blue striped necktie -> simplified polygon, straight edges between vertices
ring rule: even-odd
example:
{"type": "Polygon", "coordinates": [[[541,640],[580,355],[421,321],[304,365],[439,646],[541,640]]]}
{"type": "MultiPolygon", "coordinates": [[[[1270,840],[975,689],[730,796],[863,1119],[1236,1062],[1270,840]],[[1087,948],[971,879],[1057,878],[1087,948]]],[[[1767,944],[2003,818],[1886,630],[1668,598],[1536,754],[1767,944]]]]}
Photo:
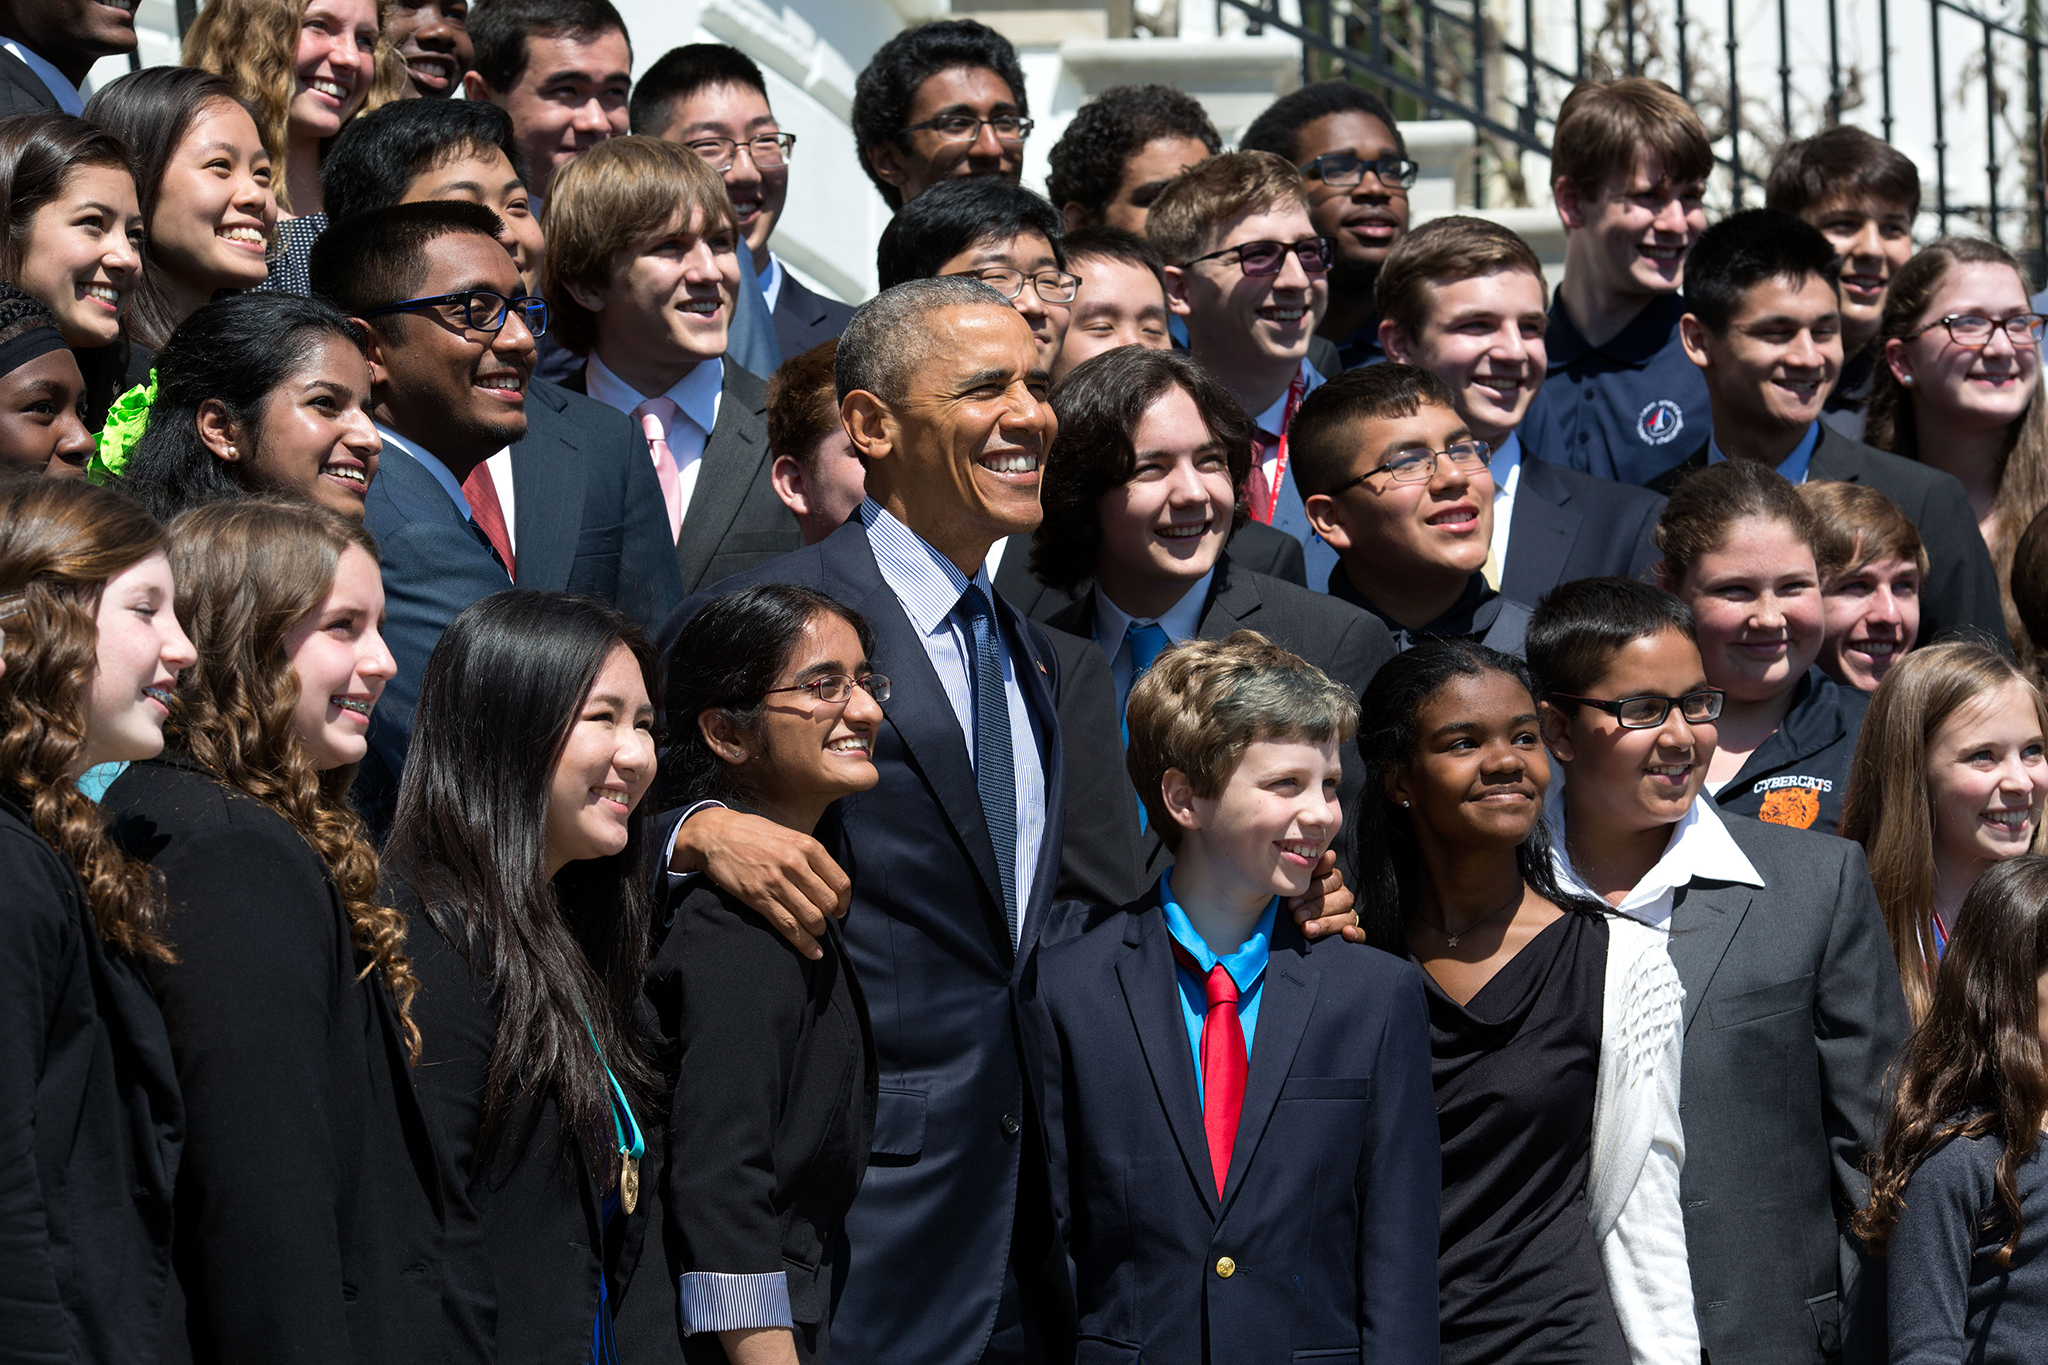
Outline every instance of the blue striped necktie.
{"type": "Polygon", "coordinates": [[[1013,945],[1017,943],[1020,917],[1017,895],[1016,861],[1018,844],[1017,793],[1008,701],[1003,675],[997,624],[990,601],[978,586],[970,583],[956,609],[969,626],[972,644],[971,677],[973,696],[973,750],[976,784],[1000,876],[1006,923],[1013,945]]]}

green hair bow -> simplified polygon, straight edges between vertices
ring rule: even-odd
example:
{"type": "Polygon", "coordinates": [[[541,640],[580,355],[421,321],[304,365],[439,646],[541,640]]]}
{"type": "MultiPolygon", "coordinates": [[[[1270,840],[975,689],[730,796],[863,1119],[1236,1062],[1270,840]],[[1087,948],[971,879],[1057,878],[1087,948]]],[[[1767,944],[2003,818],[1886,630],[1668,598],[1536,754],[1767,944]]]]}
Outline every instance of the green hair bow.
{"type": "Polygon", "coordinates": [[[119,397],[110,410],[105,425],[96,438],[98,448],[88,463],[87,477],[93,484],[105,484],[124,474],[130,453],[147,429],[151,408],[158,392],[157,373],[152,369],[145,384],[132,387],[119,397]]]}

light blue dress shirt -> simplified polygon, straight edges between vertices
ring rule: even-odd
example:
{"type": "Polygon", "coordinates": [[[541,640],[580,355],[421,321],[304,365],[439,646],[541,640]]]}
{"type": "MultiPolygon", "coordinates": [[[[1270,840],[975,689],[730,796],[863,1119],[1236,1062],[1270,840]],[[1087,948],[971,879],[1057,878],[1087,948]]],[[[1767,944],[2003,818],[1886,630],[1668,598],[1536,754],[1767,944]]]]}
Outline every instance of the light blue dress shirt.
{"type": "MultiPolygon", "coordinates": [[[[955,611],[970,582],[977,583],[993,605],[997,599],[985,564],[969,579],[958,567],[870,498],[859,509],[881,576],[897,598],[918,634],[959,724],[971,765],[973,750],[972,640],[955,611]]],[[[1015,869],[1019,940],[1030,903],[1044,835],[1047,805],[1047,781],[1037,733],[1016,674],[1016,661],[1005,632],[998,632],[1017,790],[1016,824],[1018,837],[1015,869]]]]}
{"type": "Polygon", "coordinates": [[[1251,1057],[1263,984],[1280,898],[1272,898],[1252,934],[1234,953],[1219,959],[1209,948],[1172,895],[1170,869],[1160,877],[1160,897],[1166,924],[1172,936],[1202,968],[1199,976],[1176,963],[1183,1019],[1188,1033],[1195,1071],[1198,1100],[1202,1095],[1201,1037],[1207,1010],[1206,976],[1220,962],[1239,990],[1238,1013],[1246,1047],[1247,1064],[1251,1057]]]}
{"type": "Polygon", "coordinates": [[[1094,589],[1096,602],[1094,640],[1110,660],[1119,716],[1125,712],[1133,681],[1134,666],[1126,635],[1131,624],[1157,624],[1175,645],[1196,638],[1214,574],[1213,569],[1194,583],[1176,604],[1156,618],[1134,618],[1115,604],[1097,584],[1094,589]]]}
{"type": "Polygon", "coordinates": [[[378,424],[376,429],[386,445],[407,455],[423,467],[447,493],[465,520],[473,520],[473,514],[461,484],[443,462],[420,446],[378,424]]]}
{"type": "MultiPolygon", "coordinates": [[[[1820,434],[1820,422],[1817,420],[1811,424],[1800,442],[1788,456],[1776,466],[1778,472],[1797,487],[1807,481],[1810,465],[1820,434]]],[[[1724,462],[1727,458],[1716,438],[1710,437],[1708,459],[1710,465],[1724,462]]]]}

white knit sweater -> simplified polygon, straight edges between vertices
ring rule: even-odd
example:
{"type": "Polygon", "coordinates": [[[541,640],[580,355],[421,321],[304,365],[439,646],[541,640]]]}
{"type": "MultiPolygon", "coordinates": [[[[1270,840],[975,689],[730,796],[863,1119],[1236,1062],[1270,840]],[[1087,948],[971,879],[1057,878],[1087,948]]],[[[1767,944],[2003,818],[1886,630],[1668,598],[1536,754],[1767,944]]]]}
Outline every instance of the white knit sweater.
{"type": "Polygon", "coordinates": [[[1688,1266],[1678,1182],[1685,1151],[1679,1115],[1683,988],[1668,955],[1665,934],[1624,915],[1610,916],[1600,1060],[1597,1074],[1587,1203],[1615,1308],[1634,1365],[1699,1365],[1700,1347],[1688,1266]]]}

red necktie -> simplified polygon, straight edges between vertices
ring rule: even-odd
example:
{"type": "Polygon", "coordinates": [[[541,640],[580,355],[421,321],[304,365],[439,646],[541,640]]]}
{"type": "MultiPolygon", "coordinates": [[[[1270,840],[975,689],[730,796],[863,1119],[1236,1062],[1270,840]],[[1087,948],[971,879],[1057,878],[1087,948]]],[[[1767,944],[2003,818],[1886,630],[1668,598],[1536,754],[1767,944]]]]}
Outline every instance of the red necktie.
{"type": "MultiPolygon", "coordinates": [[[[1203,1086],[1203,1119],[1218,1196],[1222,1198],[1234,1148],[1248,1074],[1248,1055],[1238,1009],[1239,990],[1226,969],[1220,963],[1205,975],[1206,1005],[1200,1053],[1203,1086]]],[[[1173,945],[1176,962],[1199,977],[1204,975],[1188,950],[1177,942],[1173,945]]]]}
{"type": "Polygon", "coordinates": [[[516,575],[514,552],[502,506],[496,493],[492,476],[487,464],[478,464],[463,481],[462,487],[471,509],[471,518],[492,546],[509,578],[516,575]]]}
{"type": "Polygon", "coordinates": [[[1264,466],[1270,446],[1263,431],[1255,431],[1254,438],[1253,461],[1246,486],[1246,498],[1251,518],[1270,525],[1275,507],[1275,500],[1264,466]]]}

